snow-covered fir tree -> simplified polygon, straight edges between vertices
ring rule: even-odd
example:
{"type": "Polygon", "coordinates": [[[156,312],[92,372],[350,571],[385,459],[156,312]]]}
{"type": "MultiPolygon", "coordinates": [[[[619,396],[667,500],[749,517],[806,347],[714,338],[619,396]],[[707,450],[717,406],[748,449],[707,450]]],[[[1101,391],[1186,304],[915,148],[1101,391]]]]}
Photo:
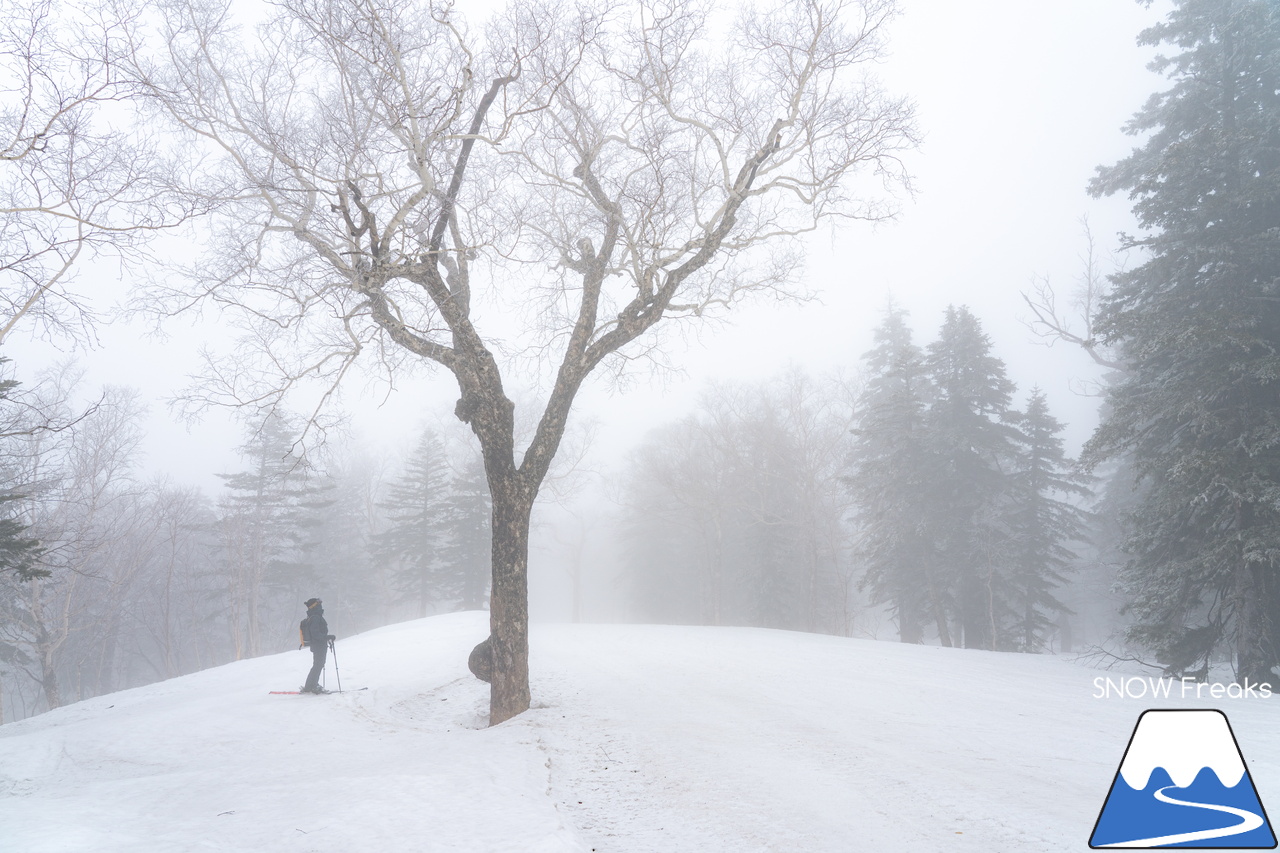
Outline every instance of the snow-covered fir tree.
{"type": "Polygon", "coordinates": [[[1079,499],[1092,494],[1065,454],[1061,434],[1064,425],[1051,415],[1044,392],[1033,387],[1025,411],[1016,418],[1020,450],[1009,478],[1004,516],[1010,541],[1009,582],[1012,608],[1011,621],[1002,631],[1001,646],[1030,652],[1042,650],[1059,617],[1069,614],[1057,591],[1076,556],[1070,545],[1083,537],[1088,515],[1078,505],[1079,499]]]}
{"type": "Polygon", "coordinates": [[[1093,464],[1128,453],[1145,490],[1131,518],[1122,579],[1131,601],[1130,637],[1152,649],[1170,674],[1205,673],[1216,655],[1230,655],[1238,678],[1276,682],[1275,668],[1280,662],[1280,401],[1275,393],[1280,370],[1280,58],[1280,7],[1265,0],[1178,0],[1166,20],[1142,33],[1141,42],[1171,49],[1150,66],[1170,79],[1171,87],[1153,96],[1125,128],[1143,143],[1116,165],[1100,169],[1090,188],[1096,194],[1128,193],[1142,231],[1127,242],[1144,250],[1142,263],[1118,275],[1100,326],[1108,341],[1120,347],[1129,370],[1109,393],[1109,410],[1085,453],[1093,464]]]}
{"type": "Polygon", "coordinates": [[[932,391],[925,371],[923,351],[914,344],[906,312],[890,306],[875,333],[875,346],[864,356],[867,372],[865,386],[856,403],[857,421],[846,484],[853,499],[859,533],[858,557],[865,568],[860,586],[871,591],[871,603],[888,605],[897,622],[901,642],[921,643],[926,623],[937,628],[940,636],[948,636],[949,593],[933,560],[924,517],[927,491],[931,488],[931,468],[927,452],[924,415],[932,391]]]}
{"type": "Polygon", "coordinates": [[[925,416],[930,472],[923,510],[936,573],[946,577],[954,602],[954,613],[960,637],[942,636],[943,644],[960,643],[967,648],[995,649],[1000,625],[1011,617],[1012,590],[1008,573],[1008,538],[1002,516],[1010,462],[1016,455],[1016,430],[1008,423],[1013,384],[1007,379],[1003,362],[991,353],[991,342],[977,318],[965,307],[948,307],[938,338],[928,346],[925,364],[933,385],[933,396],[925,416]]]}

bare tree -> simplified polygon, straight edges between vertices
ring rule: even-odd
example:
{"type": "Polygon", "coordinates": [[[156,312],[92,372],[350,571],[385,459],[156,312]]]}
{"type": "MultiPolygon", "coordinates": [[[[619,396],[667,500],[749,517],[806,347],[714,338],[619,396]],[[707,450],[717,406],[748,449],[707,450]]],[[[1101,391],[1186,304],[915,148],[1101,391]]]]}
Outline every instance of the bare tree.
{"type": "MultiPolygon", "coordinates": [[[[1076,287],[1066,305],[1062,304],[1056,289],[1047,275],[1033,280],[1030,291],[1019,294],[1032,313],[1025,322],[1029,329],[1048,346],[1060,341],[1083,349],[1096,364],[1114,371],[1124,371],[1124,365],[1119,356],[1100,339],[1095,328],[1108,291],[1108,280],[1102,269],[1102,261],[1087,218],[1081,218],[1081,227],[1085,241],[1085,249],[1081,257],[1082,270],[1076,287]]],[[[1096,396],[1099,392],[1095,389],[1088,393],[1096,396]]]]}
{"type": "Polygon", "coordinates": [[[629,540],[628,561],[632,591],[645,618],[718,624],[745,624],[816,632],[847,633],[850,622],[849,578],[841,573],[851,548],[845,523],[849,501],[839,477],[846,463],[852,418],[838,382],[824,387],[792,368],[763,384],[748,386],[712,386],[702,395],[696,413],[652,433],[631,455],[623,506],[623,535],[629,540]]]}
{"type": "MultiPolygon", "coordinates": [[[[20,433],[16,439],[27,445],[24,457],[28,465],[18,478],[31,529],[45,548],[40,560],[45,576],[23,580],[11,575],[0,599],[0,640],[25,650],[27,663],[20,668],[39,684],[49,709],[61,706],[66,696],[62,678],[66,673],[66,650],[78,633],[86,633],[99,611],[99,602],[112,602],[140,567],[132,544],[140,529],[151,523],[139,510],[138,487],[133,475],[141,433],[138,423],[142,414],[133,390],[108,387],[100,405],[74,429],[59,433],[37,430],[20,433]]],[[[41,413],[65,409],[78,377],[68,367],[41,390],[51,396],[40,408],[41,413]]],[[[93,624],[95,648],[111,641],[116,624],[93,624]]]]}
{"type": "Polygon", "coordinates": [[[359,355],[369,352],[392,373],[406,362],[435,362],[453,373],[461,393],[454,412],[479,437],[493,501],[491,724],[528,708],[526,568],[530,509],[561,441],[577,391],[601,364],[623,365],[662,343],[656,333],[673,321],[712,315],[754,292],[793,293],[801,236],[831,217],[877,220],[891,215],[884,191],[908,181],[898,154],[915,144],[910,105],[884,94],[869,74],[895,10],[891,0],[803,0],[727,19],[691,2],[515,3],[475,35],[449,6],[402,0],[284,0],[274,5],[250,44],[233,25],[227,4],[192,0],[163,6],[162,59],[144,69],[155,104],[189,136],[188,149],[204,157],[222,203],[214,250],[192,270],[189,285],[151,293],[154,309],[169,313],[195,301],[211,302],[242,323],[245,337],[234,358],[213,361],[205,402],[272,407],[310,381],[319,413],[359,355]],[[527,447],[516,446],[514,405],[503,380],[551,366],[546,402],[527,447]]]}
{"type": "Polygon", "coordinates": [[[143,125],[132,123],[129,103],[141,91],[137,79],[126,73],[129,17],[113,4],[85,5],[47,0],[13,0],[0,11],[0,344],[26,319],[36,332],[77,340],[93,336],[95,315],[88,299],[69,288],[80,265],[105,251],[121,258],[136,257],[153,231],[178,224],[192,211],[167,191],[173,176],[149,140],[143,125]]]}
{"type": "Polygon", "coordinates": [[[688,417],[656,430],[630,454],[622,499],[621,538],[626,544],[626,568],[634,612],[640,619],[721,626],[726,609],[726,553],[733,538],[729,526],[733,508],[726,500],[734,485],[729,481],[734,459],[725,459],[726,451],[736,450],[737,444],[716,440],[727,432],[711,418],[688,417]]]}
{"type": "Polygon", "coordinates": [[[215,597],[214,575],[216,527],[210,502],[196,488],[176,486],[163,478],[149,482],[144,512],[152,524],[147,542],[148,574],[126,606],[133,633],[129,654],[143,662],[149,676],[163,680],[208,666],[223,658],[207,624],[210,599],[215,597]]]}

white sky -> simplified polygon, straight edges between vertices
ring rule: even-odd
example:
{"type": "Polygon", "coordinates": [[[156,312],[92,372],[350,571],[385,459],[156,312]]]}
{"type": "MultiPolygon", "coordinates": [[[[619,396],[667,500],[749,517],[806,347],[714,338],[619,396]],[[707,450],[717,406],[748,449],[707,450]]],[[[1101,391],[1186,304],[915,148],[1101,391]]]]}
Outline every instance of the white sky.
{"type": "MultiPolygon", "coordinates": [[[[875,228],[855,223],[815,240],[803,279],[821,295],[821,304],[794,305],[763,302],[735,309],[731,325],[707,329],[671,356],[682,373],[639,377],[622,393],[599,382],[583,390],[577,409],[597,417],[596,460],[615,459],[648,428],[685,414],[707,380],[763,379],[793,363],[817,372],[840,366],[851,370],[868,347],[888,294],[910,311],[920,344],[932,339],[947,304],[967,304],[984,323],[1022,397],[1035,382],[1045,389],[1056,417],[1070,423],[1069,442],[1074,453],[1093,425],[1095,402],[1071,393],[1069,379],[1095,379],[1099,373],[1082,353],[1036,345],[1019,318],[1026,314],[1018,294],[1037,276],[1048,276],[1068,291],[1081,273],[1084,244],[1079,219],[1087,214],[1100,247],[1112,248],[1116,231],[1131,227],[1126,199],[1090,200],[1084,188],[1096,165],[1114,163],[1134,145],[1120,127],[1163,82],[1144,69],[1151,52],[1135,46],[1136,33],[1163,17],[1166,5],[1104,0],[1045,3],[1022,0],[900,0],[904,12],[891,31],[891,56],[881,70],[890,90],[914,98],[925,144],[907,160],[919,194],[904,201],[898,221],[875,228]]],[[[239,434],[220,413],[189,431],[171,418],[162,400],[186,383],[200,340],[217,336],[217,328],[174,327],[168,342],[147,342],[138,328],[107,327],[100,347],[86,357],[90,381],[136,385],[152,403],[148,468],[212,488],[213,473],[236,470],[239,434]]],[[[457,392],[448,376],[406,382],[384,407],[359,414],[356,425],[375,447],[396,445],[427,418],[448,422],[457,392]]],[[[5,348],[24,378],[56,355],[46,345],[16,339],[5,348]]],[[[82,287],[115,291],[114,283],[84,275],[82,287]]],[[[348,399],[368,410],[373,400],[352,387],[348,399]]]]}

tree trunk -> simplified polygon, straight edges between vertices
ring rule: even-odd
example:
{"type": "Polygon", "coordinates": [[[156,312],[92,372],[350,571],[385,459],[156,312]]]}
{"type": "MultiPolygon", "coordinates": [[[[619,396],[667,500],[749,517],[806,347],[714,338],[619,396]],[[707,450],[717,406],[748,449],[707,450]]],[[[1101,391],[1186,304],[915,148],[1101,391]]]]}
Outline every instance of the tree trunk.
{"type": "Polygon", "coordinates": [[[1270,623],[1275,618],[1268,610],[1268,603],[1274,600],[1274,593],[1264,579],[1264,569],[1242,562],[1236,573],[1236,615],[1235,634],[1236,656],[1236,677],[1240,682],[1269,683],[1275,690],[1277,678],[1271,669],[1277,662],[1277,650],[1274,645],[1275,626],[1270,623]]]}
{"type": "Polygon", "coordinates": [[[973,567],[967,567],[959,579],[957,586],[957,596],[960,621],[962,632],[962,648],[988,650],[991,646],[988,636],[987,599],[983,589],[984,585],[973,567]]]}
{"type": "Polygon", "coordinates": [[[1058,625],[1059,631],[1059,653],[1069,653],[1073,651],[1073,631],[1071,619],[1067,613],[1064,612],[1060,614],[1058,625]]]}
{"type": "Polygon", "coordinates": [[[1033,622],[1035,615],[1035,611],[1031,599],[1030,583],[1028,585],[1026,596],[1027,600],[1025,604],[1024,613],[1024,644],[1023,651],[1029,653],[1034,650],[1035,638],[1033,627],[1033,622]]]}
{"type": "MultiPolygon", "coordinates": [[[[105,632],[101,645],[95,681],[95,695],[104,695],[115,691],[115,678],[114,663],[119,640],[119,619],[112,616],[113,625],[105,632]]],[[[119,613],[118,607],[112,612],[119,613]]]]}
{"type": "Polygon", "coordinates": [[[427,557],[421,556],[419,567],[419,601],[418,614],[419,618],[425,618],[428,614],[428,607],[430,602],[431,590],[431,579],[429,573],[429,568],[426,562],[427,557]]]}
{"type": "Polygon", "coordinates": [[[49,710],[55,709],[62,706],[62,698],[56,670],[56,652],[50,645],[42,645],[39,649],[41,672],[41,685],[49,710]]]}
{"type": "Polygon", "coordinates": [[[905,595],[899,597],[897,604],[898,625],[900,642],[908,644],[919,644],[923,642],[923,631],[921,614],[918,613],[913,601],[905,595]]]}
{"type": "Polygon", "coordinates": [[[722,603],[723,553],[723,531],[718,511],[714,516],[715,540],[713,556],[711,567],[711,626],[721,626],[722,603]]]}
{"type": "Polygon", "coordinates": [[[947,622],[946,614],[930,567],[926,564],[924,568],[929,605],[935,620],[940,644],[945,647],[952,647],[953,643],[947,622]]]}
{"type": "Polygon", "coordinates": [[[492,533],[492,590],[490,599],[492,671],[490,713],[490,725],[496,725],[527,710],[530,705],[528,658],[528,619],[527,574],[529,525],[533,500],[516,482],[491,483],[493,520],[492,533]]]}

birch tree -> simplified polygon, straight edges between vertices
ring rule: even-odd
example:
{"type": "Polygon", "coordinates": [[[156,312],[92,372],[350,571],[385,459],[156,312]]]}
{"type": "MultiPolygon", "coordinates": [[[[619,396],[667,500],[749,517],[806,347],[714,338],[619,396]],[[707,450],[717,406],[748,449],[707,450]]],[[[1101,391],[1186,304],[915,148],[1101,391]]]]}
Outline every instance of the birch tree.
{"type": "Polygon", "coordinates": [[[477,31],[450,6],[410,0],[283,0],[270,6],[254,34],[236,28],[228,3],[176,0],[163,6],[156,42],[161,55],[137,70],[150,84],[153,102],[183,135],[218,203],[212,248],[181,282],[151,293],[151,306],[163,314],[195,303],[216,304],[245,334],[233,357],[212,360],[204,402],[270,407],[311,382],[318,416],[359,357],[371,357],[394,377],[408,365],[430,363],[450,371],[459,386],[455,414],[479,439],[492,500],[491,723],[500,723],[529,707],[526,573],[530,511],[562,439],[576,395],[590,375],[658,351],[665,327],[715,315],[753,293],[795,294],[801,235],[834,218],[876,220],[891,215],[891,190],[908,181],[899,155],[915,143],[910,104],[885,94],[869,73],[895,11],[891,0],[805,0],[732,16],[692,2],[513,3],[477,31]],[[545,374],[533,437],[518,445],[512,377],[545,374]]]}
{"type": "MultiPolygon", "coordinates": [[[[141,434],[138,424],[141,413],[134,391],[107,387],[101,404],[73,430],[57,433],[34,430],[20,436],[25,446],[26,468],[19,474],[25,515],[31,519],[30,529],[45,550],[38,561],[43,575],[23,580],[12,574],[0,581],[0,642],[24,650],[27,664],[19,667],[38,683],[48,708],[60,707],[67,695],[61,677],[68,644],[94,621],[96,603],[128,585],[138,566],[129,553],[132,539],[149,521],[135,510],[138,485],[133,475],[141,434]]],[[[65,420],[66,401],[78,377],[66,371],[45,387],[53,397],[40,408],[65,420]]],[[[98,647],[110,641],[109,629],[98,622],[95,640],[98,647]]]]}

